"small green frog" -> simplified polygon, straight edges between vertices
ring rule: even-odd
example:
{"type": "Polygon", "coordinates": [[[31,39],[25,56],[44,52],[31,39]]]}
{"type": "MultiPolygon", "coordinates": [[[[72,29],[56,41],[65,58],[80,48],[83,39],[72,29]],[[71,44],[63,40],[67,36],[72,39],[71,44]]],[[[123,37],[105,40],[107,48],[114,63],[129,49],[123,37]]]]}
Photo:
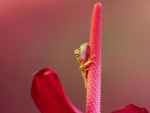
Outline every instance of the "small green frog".
{"type": "Polygon", "coordinates": [[[89,65],[93,63],[96,63],[92,61],[92,58],[96,56],[94,54],[93,56],[89,58],[90,48],[89,49],[89,44],[87,43],[83,43],[79,48],[74,51],[74,53],[78,62],[80,67],[79,68],[80,72],[81,70],[81,74],[84,80],[85,88],[87,87],[87,76],[89,68],[89,65]]]}

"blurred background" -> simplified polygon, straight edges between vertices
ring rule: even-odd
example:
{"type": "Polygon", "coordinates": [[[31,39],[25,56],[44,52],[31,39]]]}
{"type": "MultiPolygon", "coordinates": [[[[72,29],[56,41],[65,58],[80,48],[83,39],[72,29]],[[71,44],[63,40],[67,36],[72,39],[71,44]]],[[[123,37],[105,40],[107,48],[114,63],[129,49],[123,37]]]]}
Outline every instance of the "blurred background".
{"type": "MultiPolygon", "coordinates": [[[[38,109],[35,105],[30,95],[30,90],[33,77],[31,74],[41,68],[46,67],[52,68],[58,74],[64,88],[72,103],[85,113],[85,98],[86,93],[83,80],[78,68],[78,64],[73,53],[74,49],[78,48],[81,43],[89,41],[90,26],[93,7],[97,0],[78,0],[74,1],[66,0],[12,0],[1,0],[0,3],[0,67],[0,113],[40,113],[38,109]]],[[[130,1],[116,0],[111,1],[99,0],[103,6],[103,25],[102,58],[102,101],[101,105],[102,113],[107,113],[125,106],[131,103],[141,107],[146,107],[150,112],[150,32],[150,0],[134,0],[130,1]]]]}

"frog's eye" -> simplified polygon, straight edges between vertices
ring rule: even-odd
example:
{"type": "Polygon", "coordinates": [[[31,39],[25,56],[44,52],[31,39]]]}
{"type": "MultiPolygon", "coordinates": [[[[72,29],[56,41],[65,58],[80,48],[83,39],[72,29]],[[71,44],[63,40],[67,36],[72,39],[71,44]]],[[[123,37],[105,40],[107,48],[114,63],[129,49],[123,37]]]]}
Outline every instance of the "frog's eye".
{"type": "Polygon", "coordinates": [[[76,49],[74,52],[75,55],[78,56],[79,56],[80,52],[79,49],[76,49]]]}

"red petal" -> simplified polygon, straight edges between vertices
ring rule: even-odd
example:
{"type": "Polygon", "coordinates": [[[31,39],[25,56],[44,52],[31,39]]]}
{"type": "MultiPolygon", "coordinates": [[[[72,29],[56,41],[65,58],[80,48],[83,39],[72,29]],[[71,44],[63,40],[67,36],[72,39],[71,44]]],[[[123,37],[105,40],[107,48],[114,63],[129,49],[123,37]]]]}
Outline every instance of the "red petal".
{"type": "Polygon", "coordinates": [[[40,70],[33,74],[34,76],[31,89],[31,95],[36,105],[42,113],[81,113],[69,100],[66,95],[62,87],[58,77],[56,73],[52,70],[48,68],[44,68],[40,70]]]}
{"type": "Polygon", "coordinates": [[[148,113],[148,112],[145,108],[141,108],[136,106],[132,104],[128,105],[127,106],[123,108],[112,112],[113,113],[148,113]]]}

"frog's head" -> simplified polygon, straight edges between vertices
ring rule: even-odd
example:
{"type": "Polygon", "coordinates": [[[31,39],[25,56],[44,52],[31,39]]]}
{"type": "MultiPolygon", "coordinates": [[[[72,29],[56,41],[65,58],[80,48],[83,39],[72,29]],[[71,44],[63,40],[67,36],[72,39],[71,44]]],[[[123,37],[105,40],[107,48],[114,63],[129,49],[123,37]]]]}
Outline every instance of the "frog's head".
{"type": "Polygon", "coordinates": [[[83,63],[87,61],[88,60],[89,52],[89,44],[88,43],[84,43],[77,49],[75,49],[74,53],[78,62],[81,63],[83,63]]]}

